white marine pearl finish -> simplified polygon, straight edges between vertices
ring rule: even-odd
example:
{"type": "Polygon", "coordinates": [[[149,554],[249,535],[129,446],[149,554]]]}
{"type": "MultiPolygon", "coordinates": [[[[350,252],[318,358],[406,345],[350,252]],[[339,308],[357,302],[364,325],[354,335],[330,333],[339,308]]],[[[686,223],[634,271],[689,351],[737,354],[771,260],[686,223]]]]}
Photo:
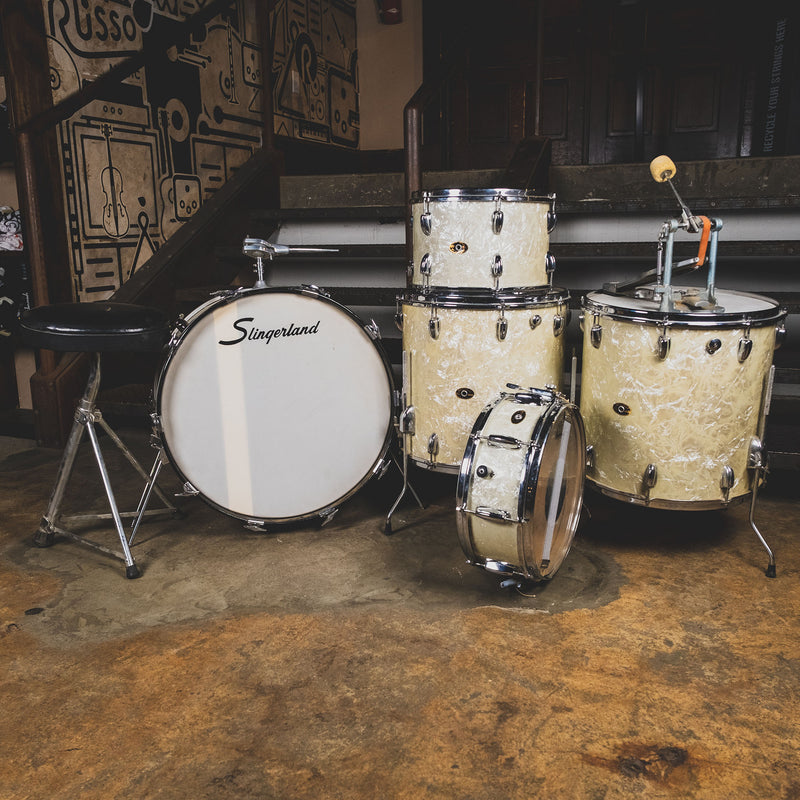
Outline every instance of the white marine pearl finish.
{"type": "Polygon", "coordinates": [[[584,331],[580,408],[585,423],[587,443],[593,450],[593,462],[586,479],[598,488],[636,503],[667,507],[694,506],[715,507],[753,491],[748,461],[751,444],[758,431],[775,344],[776,319],[780,316],[775,303],[768,298],[719,290],[716,301],[725,309],[718,326],[708,325],[708,313],[670,312],[666,330],[654,320],[634,319],[632,313],[656,307],[648,301],[594,293],[584,298],[584,331]],[[651,463],[657,468],[657,481],[648,493],[643,483],[644,472],[651,463]],[[750,355],[741,363],[739,359],[739,341],[748,337],[753,341],[750,355]],[[727,495],[721,487],[724,468],[731,467],[735,480],[727,495]],[[658,338],[664,334],[670,341],[667,357],[662,360],[658,355],[658,338]],[[597,323],[602,327],[599,348],[592,345],[590,330],[597,323]],[[741,312],[741,324],[730,320],[741,312]],[[604,305],[607,313],[595,313],[604,305]]]}
{"type": "Polygon", "coordinates": [[[532,302],[524,308],[504,308],[503,314],[507,322],[507,336],[502,342],[497,335],[497,324],[501,313],[496,307],[448,308],[428,303],[403,303],[404,392],[407,404],[415,408],[415,433],[410,438],[409,456],[423,466],[447,472],[458,472],[470,431],[480,411],[511,383],[522,386],[561,387],[564,361],[564,335],[555,335],[556,316],[566,319],[568,311],[566,293],[559,300],[532,302]],[[433,458],[428,452],[428,442],[433,433],[438,437],[439,453],[433,458]],[[439,318],[439,337],[431,338],[429,325],[433,312],[439,318]],[[538,315],[540,320],[536,328],[531,328],[530,319],[538,315]],[[472,397],[461,396],[460,389],[470,389],[472,397]]]}
{"type": "Polygon", "coordinates": [[[502,288],[544,286],[551,282],[545,264],[549,245],[548,216],[553,200],[545,197],[527,197],[520,191],[497,189],[470,196],[465,189],[463,194],[432,194],[432,201],[412,202],[413,235],[413,265],[412,284],[420,286],[463,288],[502,288]],[[493,231],[493,213],[497,208],[503,213],[503,224],[499,234],[493,231]],[[430,217],[430,234],[426,236],[419,220],[427,207],[430,217]],[[502,273],[496,282],[491,271],[497,255],[502,259],[502,273]],[[430,277],[423,275],[421,266],[426,253],[430,260],[430,277]],[[500,196],[499,206],[494,197],[500,196]]]}
{"type": "Polygon", "coordinates": [[[470,562],[495,570],[495,561],[508,571],[535,580],[552,578],[568,553],[577,527],[582,499],[585,467],[585,438],[578,408],[557,397],[541,404],[517,402],[512,394],[499,396],[477,419],[461,467],[457,497],[457,520],[461,546],[470,562]],[[493,443],[491,437],[499,437],[518,441],[518,448],[493,443]],[[551,510],[549,503],[556,489],[560,500],[551,510]],[[561,474],[557,469],[559,457],[564,454],[561,474]]]}

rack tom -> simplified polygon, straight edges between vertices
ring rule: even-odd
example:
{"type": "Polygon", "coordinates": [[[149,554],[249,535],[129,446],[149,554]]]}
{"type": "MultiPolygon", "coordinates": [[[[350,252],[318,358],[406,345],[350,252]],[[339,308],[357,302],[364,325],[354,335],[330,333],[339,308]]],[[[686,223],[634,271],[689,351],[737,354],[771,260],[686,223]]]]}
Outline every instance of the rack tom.
{"type": "Polygon", "coordinates": [[[543,287],[551,284],[556,259],[549,252],[549,233],[555,223],[554,196],[537,196],[526,190],[504,189],[442,189],[428,192],[416,192],[412,195],[413,257],[411,284],[426,289],[447,287],[462,288],[507,289],[521,287],[543,287]]]}

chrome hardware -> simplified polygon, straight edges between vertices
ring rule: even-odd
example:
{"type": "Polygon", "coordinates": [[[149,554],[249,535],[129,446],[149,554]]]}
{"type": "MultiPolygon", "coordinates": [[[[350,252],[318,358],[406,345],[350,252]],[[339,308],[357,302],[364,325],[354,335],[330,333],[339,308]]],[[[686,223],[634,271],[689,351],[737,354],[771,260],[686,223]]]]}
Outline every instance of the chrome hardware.
{"type": "Polygon", "coordinates": [[[399,418],[398,423],[399,432],[402,434],[415,435],[415,407],[412,405],[404,409],[399,418]]]}
{"type": "Polygon", "coordinates": [[[508,512],[503,510],[495,509],[483,506],[477,506],[474,512],[477,516],[487,519],[505,521],[511,521],[512,518],[508,512]]]}
{"type": "Polygon", "coordinates": [[[536,314],[530,318],[529,322],[531,329],[536,329],[541,323],[542,319],[540,315],[536,314]]]}
{"type": "Polygon", "coordinates": [[[749,338],[743,338],[739,340],[738,347],[738,358],[739,362],[744,362],[749,356],[751,354],[753,341],[749,338]]]}
{"type": "Polygon", "coordinates": [[[381,341],[381,335],[380,330],[376,322],[371,317],[369,323],[365,324],[364,328],[366,332],[370,337],[372,339],[376,341],[381,341]]]}
{"type": "Polygon", "coordinates": [[[257,277],[254,288],[263,288],[267,286],[264,275],[264,259],[273,260],[275,256],[288,254],[294,252],[338,252],[338,248],[322,248],[316,247],[294,246],[275,244],[263,239],[247,237],[243,242],[242,253],[254,259],[254,267],[257,277]]]}
{"type": "Polygon", "coordinates": [[[587,470],[593,470],[595,466],[595,450],[593,445],[586,446],[585,464],[587,470]]]}
{"type": "Polygon", "coordinates": [[[656,353],[659,360],[665,360],[669,354],[671,343],[671,338],[662,334],[658,336],[656,353]]]}
{"type": "Polygon", "coordinates": [[[644,496],[647,503],[649,503],[649,497],[651,489],[656,485],[658,477],[657,466],[651,463],[647,465],[642,478],[642,484],[644,496]]]}
{"type": "Polygon", "coordinates": [[[430,286],[432,267],[432,260],[429,252],[422,257],[420,264],[420,273],[423,279],[423,287],[426,291],[430,286]]]}
{"type": "Polygon", "coordinates": [[[729,501],[729,493],[735,482],[735,473],[731,466],[726,465],[722,470],[722,473],[720,481],[720,488],[722,491],[725,503],[729,501]]]}
{"type": "Polygon", "coordinates": [[[432,218],[429,209],[429,197],[426,195],[423,202],[423,212],[420,217],[420,225],[423,235],[430,236],[432,228],[432,218]]]}
{"type": "Polygon", "coordinates": [[[784,323],[782,323],[775,329],[775,340],[774,349],[779,349],[782,345],[786,338],[787,331],[784,323]]]}
{"type": "Polygon", "coordinates": [[[512,424],[519,424],[524,420],[526,416],[526,412],[523,410],[519,410],[512,413],[511,420],[512,424]]]}
{"type": "Polygon", "coordinates": [[[496,324],[496,335],[498,340],[502,341],[506,339],[508,328],[508,322],[504,315],[504,309],[500,308],[500,316],[496,324]]]}
{"type": "Polygon", "coordinates": [[[427,450],[433,461],[438,454],[439,450],[439,441],[437,433],[433,433],[429,438],[427,446],[427,450]]]}
{"type": "Polygon", "coordinates": [[[564,331],[566,327],[566,319],[562,314],[558,314],[554,316],[553,324],[553,328],[554,336],[557,337],[561,335],[564,331]]]}
{"type": "Polygon", "coordinates": [[[494,470],[484,465],[479,465],[476,470],[476,474],[478,477],[486,479],[491,478],[495,475],[494,470]]]}
{"type": "Polygon", "coordinates": [[[440,320],[437,315],[435,306],[432,306],[431,311],[431,317],[429,321],[429,332],[430,336],[434,339],[438,339],[440,331],[440,320]]]}
{"type": "Polygon", "coordinates": [[[713,354],[717,352],[721,348],[722,344],[719,339],[711,339],[706,345],[706,350],[709,354],[713,354]]]}
{"type": "MultiPolygon", "coordinates": [[[[547,402],[551,402],[553,398],[547,398],[543,393],[537,393],[521,391],[517,391],[514,395],[514,400],[519,403],[541,405],[547,402]]],[[[507,388],[520,388],[518,387],[513,387],[509,384],[507,388]]]]}
{"type": "Polygon", "coordinates": [[[183,315],[180,315],[176,321],[174,329],[172,332],[168,345],[170,349],[174,347],[182,336],[185,331],[188,327],[188,324],[183,315]]]}
{"type": "Polygon", "coordinates": [[[432,270],[432,261],[430,253],[425,253],[421,260],[419,269],[420,273],[423,277],[423,283],[427,286],[430,282],[430,278],[432,270]]]}
{"type": "Polygon", "coordinates": [[[547,230],[548,234],[552,232],[555,227],[557,223],[557,214],[554,207],[550,207],[552,208],[547,212],[547,230]]]}
{"type": "Polygon", "coordinates": [[[492,214],[492,230],[494,234],[500,234],[502,230],[504,219],[504,214],[500,207],[501,203],[501,196],[497,195],[495,199],[495,209],[492,214]]]}
{"type": "Polygon", "coordinates": [[[494,288],[499,289],[499,281],[503,271],[503,267],[501,255],[496,254],[490,268],[491,274],[494,279],[494,288]]]}
{"type": "Polygon", "coordinates": [[[622,402],[615,402],[612,406],[614,412],[621,416],[628,416],[631,412],[631,408],[626,404],[622,402]]]}
{"type": "Polygon", "coordinates": [[[522,442],[515,438],[498,434],[488,435],[486,439],[488,445],[490,446],[507,449],[519,449],[523,446],[522,442]]]}
{"type": "Polygon", "coordinates": [[[552,252],[548,251],[545,257],[545,264],[546,274],[551,275],[555,272],[556,266],[556,259],[552,252]]]}
{"type": "Polygon", "coordinates": [[[424,235],[430,236],[432,227],[431,219],[431,215],[429,211],[425,211],[420,217],[420,227],[424,235]]]}
{"type": "Polygon", "coordinates": [[[189,482],[185,482],[182,487],[182,492],[176,493],[175,497],[194,497],[199,495],[199,491],[189,482]]]}
{"type": "Polygon", "coordinates": [[[595,321],[590,330],[590,342],[594,348],[599,348],[601,343],[602,337],[602,327],[597,321],[597,317],[595,317],[595,321]]]}
{"type": "Polygon", "coordinates": [[[420,227],[424,235],[430,236],[432,228],[432,220],[431,213],[427,210],[421,214],[420,219],[420,227]]]}
{"type": "Polygon", "coordinates": [[[247,530],[253,531],[259,533],[266,533],[267,531],[266,523],[262,520],[247,520],[243,526],[247,530]]]}
{"type": "Polygon", "coordinates": [[[456,396],[460,399],[472,399],[475,395],[475,391],[467,387],[460,387],[455,392],[456,396]]]}
{"type": "Polygon", "coordinates": [[[314,284],[302,284],[301,289],[308,292],[330,298],[331,297],[330,293],[325,290],[314,284]]]}
{"type": "Polygon", "coordinates": [[[739,340],[737,352],[737,356],[740,363],[744,362],[749,356],[752,350],[752,341],[750,338],[750,330],[751,324],[748,318],[744,327],[744,336],[739,340]]]}
{"type": "Polygon", "coordinates": [[[339,507],[331,507],[318,513],[321,520],[320,527],[323,527],[328,524],[339,511],[339,507]]]}
{"type": "Polygon", "coordinates": [[[399,299],[398,298],[396,305],[396,311],[394,317],[395,324],[399,331],[403,332],[403,314],[401,306],[399,299]]]}
{"type": "Polygon", "coordinates": [[[766,466],[766,449],[762,441],[757,437],[753,437],[750,444],[748,456],[748,468],[760,469],[766,466]]]}

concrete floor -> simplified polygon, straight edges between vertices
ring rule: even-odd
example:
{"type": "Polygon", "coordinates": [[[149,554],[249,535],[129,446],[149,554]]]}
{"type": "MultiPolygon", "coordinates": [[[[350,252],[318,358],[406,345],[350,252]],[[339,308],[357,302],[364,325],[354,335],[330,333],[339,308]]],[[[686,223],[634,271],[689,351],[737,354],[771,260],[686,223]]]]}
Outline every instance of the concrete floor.
{"type": "MultiPolygon", "coordinates": [[[[397,473],[367,484],[324,529],[311,524],[266,534],[254,533],[196,499],[185,502],[186,518],[148,522],[133,550],[144,575],[126,581],[121,562],[68,540],[42,550],[30,544],[53,483],[60,453],[6,440],[0,462],[2,530],[0,537],[0,727],[3,761],[0,798],[21,798],[460,798],[800,798],[800,551],[794,474],[775,474],[759,500],[756,520],[779,558],[777,579],[765,578],[766,554],[748,526],[746,503],[722,512],[659,512],[586,495],[591,518],[581,526],[571,552],[553,580],[526,593],[500,589],[498,577],[465,564],[455,532],[453,478],[416,471],[414,484],[428,502],[424,510],[405,502],[394,517],[395,536],[383,536],[383,519],[400,486],[397,473]]],[[[102,507],[95,469],[84,451],[69,501],[102,507]]],[[[149,454],[143,432],[125,433],[136,453],[149,454]]],[[[114,467],[121,501],[135,483],[114,467]]],[[[176,478],[167,470],[164,487],[177,491],[176,478]]]]}

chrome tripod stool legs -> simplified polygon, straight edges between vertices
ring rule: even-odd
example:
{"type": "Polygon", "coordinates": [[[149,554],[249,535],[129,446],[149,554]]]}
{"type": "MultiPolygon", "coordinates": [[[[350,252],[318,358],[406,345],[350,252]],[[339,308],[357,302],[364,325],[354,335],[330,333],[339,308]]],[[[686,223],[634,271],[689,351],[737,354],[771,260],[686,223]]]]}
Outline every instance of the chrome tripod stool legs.
{"type": "Polygon", "coordinates": [[[111,301],[41,305],[24,313],[20,322],[20,336],[30,347],[72,353],[87,353],[90,357],[89,376],[83,396],[78,404],[47,509],[33,538],[34,545],[47,548],[55,543],[57,533],[124,560],[127,578],[138,578],[141,573],[131,553],[131,545],[140,523],[146,515],[162,514],[177,515],[178,511],[155,483],[163,457],[160,450],[149,474],[105,421],[96,405],[101,379],[101,356],[108,352],[160,352],[168,338],[169,328],[166,314],[155,308],[111,301]],[[89,438],[110,511],[104,514],[90,513],[63,516],[62,507],[84,433],[89,438]],[[111,440],[144,481],[144,488],[136,511],[120,513],[98,436],[98,428],[111,440]],[[111,519],[121,549],[115,549],[87,539],[68,526],[72,523],[86,523],[111,519]],[[147,505],[154,491],[165,507],[147,512],[147,505]],[[133,522],[130,536],[126,532],[122,518],[131,518],[133,522]]]}
{"type": "Polygon", "coordinates": [[[160,470],[161,456],[160,451],[149,474],[143,468],[136,458],[106,422],[95,405],[100,383],[100,354],[94,355],[85,392],[77,407],[72,428],[64,451],[48,507],[34,536],[34,544],[39,547],[48,547],[54,544],[56,533],[125,561],[125,576],[131,580],[140,577],[141,573],[130,550],[134,539],[144,515],[161,514],[177,515],[178,511],[155,483],[160,470]],[[62,516],[62,506],[84,433],[88,436],[109,506],[109,513],[90,513],[62,516]],[[120,512],[98,437],[98,427],[106,434],[144,481],[145,485],[136,512],[120,512]],[[72,523],[89,523],[104,520],[111,520],[119,540],[120,551],[88,539],[66,526],[72,523]],[[146,507],[154,491],[165,507],[148,512],[146,507]],[[123,517],[133,519],[130,536],[126,533],[123,517]]]}

